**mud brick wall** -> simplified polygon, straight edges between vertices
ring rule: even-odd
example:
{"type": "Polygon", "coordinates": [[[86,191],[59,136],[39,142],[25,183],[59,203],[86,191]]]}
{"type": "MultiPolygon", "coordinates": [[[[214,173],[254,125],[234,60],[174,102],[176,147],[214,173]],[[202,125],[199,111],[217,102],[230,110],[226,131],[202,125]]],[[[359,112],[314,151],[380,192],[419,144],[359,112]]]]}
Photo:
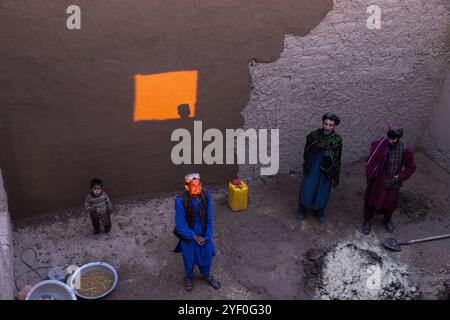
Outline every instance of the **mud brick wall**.
{"type": "Polygon", "coordinates": [[[424,149],[431,158],[436,161],[436,163],[450,172],[450,96],[450,58],[449,60],[446,75],[440,94],[439,98],[434,110],[429,126],[425,132],[423,145],[424,149]]]}
{"type": "MultiPolygon", "coordinates": [[[[250,63],[253,88],[250,100],[243,112],[246,128],[280,128],[280,173],[300,172],[306,133],[321,126],[321,116],[328,111],[333,111],[341,117],[342,122],[338,129],[344,140],[343,163],[366,158],[370,141],[385,133],[390,122],[401,123],[405,129],[404,141],[418,149],[422,148],[424,131],[429,125],[441,89],[449,54],[450,28],[450,2],[446,0],[404,0],[398,1],[384,0],[334,0],[334,8],[327,16],[311,33],[303,37],[287,35],[281,57],[273,63],[250,63]],[[365,9],[373,3],[381,8],[381,29],[370,30],[366,26],[368,15],[365,9]]],[[[239,175],[249,178],[259,177],[259,167],[246,165],[240,166],[239,175]]]]}
{"type": "Polygon", "coordinates": [[[11,223],[8,210],[8,205],[6,193],[4,187],[1,170],[0,171],[0,300],[9,300],[14,298],[14,287],[13,264],[13,248],[11,228],[11,223]]]}
{"type": "MultiPolygon", "coordinates": [[[[251,82],[248,66],[250,60],[275,61],[282,50],[284,35],[288,33],[304,36],[320,23],[333,6],[332,0],[252,0],[246,1],[198,0],[135,0],[131,1],[109,0],[39,0],[2,0],[0,6],[0,161],[7,187],[11,215],[13,219],[32,216],[56,210],[82,206],[91,178],[100,177],[105,181],[105,188],[113,200],[123,197],[183,190],[183,175],[190,171],[200,171],[206,185],[223,185],[236,176],[238,165],[174,165],[171,160],[171,133],[179,127],[193,132],[193,120],[202,120],[204,129],[217,128],[225,132],[226,128],[243,128],[243,118],[241,112],[250,98],[251,82]],[[134,122],[135,75],[152,75],[187,70],[198,70],[196,118],[146,121],[134,122]],[[66,26],[66,8],[75,3],[81,8],[81,30],[68,30],[66,26]]],[[[174,93],[178,90],[167,83],[174,93]]]]}
{"type": "Polygon", "coordinates": [[[112,199],[182,189],[182,176],[189,171],[200,171],[207,185],[224,184],[238,175],[244,178],[257,178],[260,172],[258,166],[236,165],[193,165],[177,166],[171,163],[170,152],[175,143],[169,142],[172,131],[183,126],[192,132],[193,120],[202,120],[204,129],[211,128],[276,128],[280,130],[280,174],[300,171],[305,134],[320,126],[322,113],[333,110],[343,118],[339,130],[344,140],[343,162],[349,162],[366,157],[369,141],[384,133],[389,121],[400,121],[405,128],[405,140],[418,149],[423,145],[422,132],[429,127],[442,85],[449,48],[449,0],[443,0],[295,0],[209,1],[191,0],[143,1],[79,0],[82,30],[66,29],[66,9],[73,1],[4,0],[0,4],[0,85],[0,162],[7,187],[10,213],[14,219],[82,205],[91,177],[102,177],[112,199]],[[135,96],[134,81],[136,74],[156,74],[182,70],[199,70],[196,118],[133,122],[133,107],[135,96]],[[369,30],[366,25],[368,5],[378,4],[382,11],[381,30],[369,30]]]}

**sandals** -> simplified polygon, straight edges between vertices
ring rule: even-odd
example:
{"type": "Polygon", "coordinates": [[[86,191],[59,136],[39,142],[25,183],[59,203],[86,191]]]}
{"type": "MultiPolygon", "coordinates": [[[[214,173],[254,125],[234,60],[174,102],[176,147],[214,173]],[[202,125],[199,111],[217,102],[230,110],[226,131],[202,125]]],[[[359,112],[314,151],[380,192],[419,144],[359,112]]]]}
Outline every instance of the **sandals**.
{"type": "Polygon", "coordinates": [[[324,215],[318,215],[318,220],[320,224],[324,224],[326,221],[326,219],[324,215]]]}
{"type": "Polygon", "coordinates": [[[393,223],[391,222],[393,221],[388,221],[390,222],[386,223],[386,228],[389,233],[392,233],[393,232],[395,228],[393,223]]]}
{"type": "Polygon", "coordinates": [[[219,281],[212,276],[206,277],[205,275],[204,277],[207,282],[208,280],[208,282],[213,288],[217,290],[218,289],[219,289],[221,285],[219,281]]]}
{"type": "Polygon", "coordinates": [[[189,292],[193,290],[193,281],[190,279],[186,277],[184,280],[184,286],[185,290],[189,292]]]}
{"type": "Polygon", "coordinates": [[[361,228],[361,232],[365,235],[369,235],[370,233],[370,222],[363,222],[361,228]]]}
{"type": "MultiPolygon", "coordinates": [[[[370,222],[363,222],[361,228],[361,232],[365,235],[369,235],[371,229],[370,222]]],[[[392,233],[394,231],[395,227],[391,220],[389,222],[385,224],[386,230],[390,233],[392,233]]]]}
{"type": "Polygon", "coordinates": [[[296,213],[296,217],[300,220],[304,220],[305,219],[305,215],[304,211],[299,211],[296,213]]]}
{"type": "MultiPolygon", "coordinates": [[[[219,289],[221,285],[219,281],[212,276],[203,276],[203,277],[215,290],[219,289]]],[[[193,283],[192,279],[186,277],[184,280],[184,286],[185,290],[189,292],[193,290],[193,283]]]]}

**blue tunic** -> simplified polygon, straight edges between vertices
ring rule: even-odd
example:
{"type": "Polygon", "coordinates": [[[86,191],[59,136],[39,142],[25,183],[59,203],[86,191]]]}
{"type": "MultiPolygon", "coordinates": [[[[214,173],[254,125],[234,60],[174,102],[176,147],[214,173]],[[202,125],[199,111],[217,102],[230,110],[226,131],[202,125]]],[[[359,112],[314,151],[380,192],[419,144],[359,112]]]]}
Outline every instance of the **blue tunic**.
{"type": "Polygon", "coordinates": [[[173,252],[182,253],[185,270],[188,276],[192,276],[192,271],[195,265],[202,266],[206,266],[205,273],[209,273],[209,268],[215,255],[215,249],[212,237],[212,206],[210,193],[208,191],[207,196],[207,221],[205,234],[203,235],[203,228],[201,220],[199,206],[202,201],[200,197],[197,199],[191,199],[196,217],[194,228],[190,229],[187,223],[184,208],[180,196],[177,197],[175,203],[175,215],[176,229],[183,237],[192,240],[188,243],[180,240],[173,252]],[[205,240],[205,244],[200,246],[194,239],[194,235],[203,236],[205,240]]]}
{"type": "Polygon", "coordinates": [[[315,210],[319,210],[325,207],[328,201],[331,188],[331,180],[323,174],[320,168],[322,162],[323,156],[324,151],[319,151],[316,156],[313,160],[308,174],[304,176],[301,183],[300,192],[300,202],[304,207],[309,208],[314,208],[315,210]]]}

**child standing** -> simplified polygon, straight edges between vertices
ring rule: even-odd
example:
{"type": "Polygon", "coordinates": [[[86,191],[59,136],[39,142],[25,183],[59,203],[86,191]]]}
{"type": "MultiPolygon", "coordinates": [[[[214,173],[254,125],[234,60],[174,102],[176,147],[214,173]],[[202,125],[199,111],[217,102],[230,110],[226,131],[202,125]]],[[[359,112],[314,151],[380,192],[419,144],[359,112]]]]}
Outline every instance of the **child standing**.
{"type": "Polygon", "coordinates": [[[94,234],[100,233],[102,225],[106,233],[108,234],[111,228],[111,224],[110,215],[112,211],[112,205],[110,200],[107,194],[103,190],[103,182],[99,179],[93,179],[91,182],[91,192],[87,195],[85,203],[85,209],[90,215],[91,220],[94,230],[94,234]]]}

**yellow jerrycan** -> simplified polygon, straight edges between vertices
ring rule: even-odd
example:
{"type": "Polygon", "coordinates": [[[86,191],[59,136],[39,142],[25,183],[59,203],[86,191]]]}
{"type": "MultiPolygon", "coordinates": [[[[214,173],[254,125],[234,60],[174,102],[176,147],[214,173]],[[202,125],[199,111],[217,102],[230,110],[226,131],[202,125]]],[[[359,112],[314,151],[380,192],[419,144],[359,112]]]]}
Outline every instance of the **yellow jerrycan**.
{"type": "Polygon", "coordinates": [[[244,182],[239,179],[236,179],[228,183],[228,204],[232,211],[239,211],[246,210],[248,205],[248,195],[249,191],[248,187],[244,182]]]}

